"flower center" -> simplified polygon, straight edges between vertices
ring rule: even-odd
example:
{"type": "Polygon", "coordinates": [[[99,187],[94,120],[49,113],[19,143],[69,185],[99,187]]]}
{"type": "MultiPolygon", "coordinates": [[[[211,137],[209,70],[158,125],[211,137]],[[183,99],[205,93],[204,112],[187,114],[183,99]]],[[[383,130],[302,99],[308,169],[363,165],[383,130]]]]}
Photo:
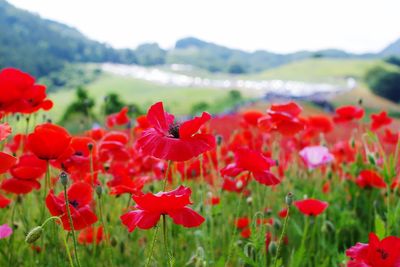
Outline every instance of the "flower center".
{"type": "Polygon", "coordinates": [[[76,200],[69,201],[69,203],[75,208],[77,208],[79,204],[76,200]]]}
{"type": "Polygon", "coordinates": [[[375,250],[378,252],[376,253],[380,254],[381,259],[383,260],[387,259],[389,255],[388,254],[387,252],[382,249],[379,248],[375,250]]]}
{"type": "Polygon", "coordinates": [[[168,132],[173,138],[177,138],[181,137],[179,135],[179,129],[180,125],[177,123],[173,123],[175,124],[170,125],[168,132]]]}

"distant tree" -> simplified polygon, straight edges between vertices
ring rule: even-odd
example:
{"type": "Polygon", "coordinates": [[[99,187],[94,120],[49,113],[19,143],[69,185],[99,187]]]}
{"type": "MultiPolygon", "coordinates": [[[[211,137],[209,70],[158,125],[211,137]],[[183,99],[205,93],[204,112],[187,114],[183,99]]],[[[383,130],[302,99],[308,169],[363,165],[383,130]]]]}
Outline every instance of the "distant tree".
{"type": "Polygon", "coordinates": [[[397,66],[399,66],[400,68],[400,57],[398,56],[391,56],[387,58],[386,57],[385,61],[390,64],[397,66]]]}
{"type": "Polygon", "coordinates": [[[120,99],[119,95],[115,93],[110,93],[104,97],[104,104],[103,108],[105,115],[107,115],[118,112],[125,106],[126,106],[126,103],[120,99]]]}
{"type": "Polygon", "coordinates": [[[61,120],[61,123],[64,123],[74,116],[79,114],[84,116],[87,118],[94,117],[94,115],[92,111],[95,104],[95,100],[90,97],[89,96],[86,89],[82,87],[78,87],[76,90],[76,93],[74,101],[67,107],[61,120]]]}
{"type": "Polygon", "coordinates": [[[236,90],[230,90],[229,93],[229,98],[234,101],[241,101],[242,99],[242,95],[240,91],[236,90]]]}
{"type": "Polygon", "coordinates": [[[191,110],[191,114],[194,115],[195,115],[207,110],[209,108],[209,104],[205,102],[197,102],[199,103],[195,103],[192,107],[191,110]]]}
{"type": "Polygon", "coordinates": [[[400,71],[387,70],[381,67],[375,67],[368,71],[365,78],[366,82],[373,92],[378,95],[395,102],[400,102],[400,71]]]}
{"type": "Polygon", "coordinates": [[[237,63],[234,63],[230,64],[228,68],[228,72],[232,74],[241,74],[246,72],[244,68],[241,64],[237,63]]]}

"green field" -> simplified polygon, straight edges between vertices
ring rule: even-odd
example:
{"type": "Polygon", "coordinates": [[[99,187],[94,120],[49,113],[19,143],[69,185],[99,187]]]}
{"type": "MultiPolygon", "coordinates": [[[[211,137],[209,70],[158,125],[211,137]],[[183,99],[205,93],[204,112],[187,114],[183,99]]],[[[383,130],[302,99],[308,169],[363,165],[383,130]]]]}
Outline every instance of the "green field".
{"type": "MultiPolygon", "coordinates": [[[[209,112],[220,112],[229,107],[228,90],[207,88],[201,88],[171,87],[131,78],[127,77],[122,77],[109,74],[103,74],[100,78],[86,86],[90,96],[96,100],[95,112],[100,113],[104,98],[107,94],[112,92],[120,95],[122,100],[128,104],[135,103],[145,111],[153,103],[159,101],[164,101],[166,108],[175,114],[182,115],[186,114],[191,111],[192,105],[203,102],[209,104],[210,108],[209,112]]],[[[54,102],[54,107],[50,114],[51,118],[57,121],[62,117],[63,113],[74,97],[74,90],[60,90],[49,95],[54,102]]]]}

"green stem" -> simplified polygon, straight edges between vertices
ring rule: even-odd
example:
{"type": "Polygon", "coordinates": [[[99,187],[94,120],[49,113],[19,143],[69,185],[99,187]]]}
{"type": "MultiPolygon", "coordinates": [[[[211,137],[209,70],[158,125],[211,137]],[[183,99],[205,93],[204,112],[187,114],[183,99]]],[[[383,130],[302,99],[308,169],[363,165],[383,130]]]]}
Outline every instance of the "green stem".
{"type": "Polygon", "coordinates": [[[75,257],[78,267],[82,266],[81,265],[79,259],[79,257],[77,251],[77,243],[74,229],[73,222],[70,210],[68,198],[67,192],[67,188],[64,184],[64,194],[66,206],[67,211],[68,215],[69,222],[72,234],[74,247],[74,253],[75,257]]]}
{"type": "MultiPolygon", "coordinates": [[[[63,233],[63,241],[65,246],[69,261],[70,265],[70,267],[74,267],[73,261],[72,258],[67,242],[66,236],[64,231],[62,231],[63,233]]],[[[62,225],[62,220],[57,216],[52,216],[45,220],[45,222],[40,226],[43,228],[44,228],[46,224],[52,220],[58,220],[61,225],[62,225]]]]}
{"type": "Polygon", "coordinates": [[[156,228],[155,233],[154,233],[152,242],[149,254],[145,267],[148,267],[150,263],[151,259],[153,255],[155,243],[157,238],[159,228],[157,225],[156,228]]]}
{"type": "Polygon", "coordinates": [[[168,174],[170,170],[172,162],[173,161],[168,161],[167,166],[167,168],[165,174],[163,186],[163,191],[165,191],[167,183],[168,178],[168,174]]]}
{"type": "Polygon", "coordinates": [[[276,267],[280,252],[284,236],[285,236],[286,231],[290,214],[290,205],[288,205],[287,208],[287,214],[284,221],[283,227],[278,243],[276,255],[274,261],[274,266],[276,267]]]}
{"type": "MultiPolygon", "coordinates": [[[[109,258],[111,266],[113,266],[113,256],[111,250],[111,243],[109,237],[109,233],[107,225],[104,219],[102,206],[103,204],[102,199],[99,195],[99,206],[100,218],[102,226],[104,230],[104,233],[107,244],[107,253],[109,254],[109,258]]],[[[96,244],[96,239],[95,242],[96,244]]]]}
{"type": "Polygon", "coordinates": [[[165,252],[168,258],[168,266],[172,266],[171,263],[172,256],[171,256],[168,245],[167,230],[167,225],[166,218],[165,214],[162,215],[163,231],[163,236],[164,240],[165,252]]]}

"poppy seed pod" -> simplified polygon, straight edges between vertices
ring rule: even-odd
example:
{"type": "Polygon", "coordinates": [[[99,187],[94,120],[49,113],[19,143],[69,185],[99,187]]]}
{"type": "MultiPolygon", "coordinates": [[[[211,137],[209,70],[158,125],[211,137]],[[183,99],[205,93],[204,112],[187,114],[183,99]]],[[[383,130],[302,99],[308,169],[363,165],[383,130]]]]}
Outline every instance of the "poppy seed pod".
{"type": "Polygon", "coordinates": [[[25,239],[25,242],[29,244],[31,244],[33,243],[40,238],[43,232],[43,228],[40,226],[36,226],[38,227],[33,228],[27,235],[25,239]]]}
{"type": "Polygon", "coordinates": [[[94,146],[93,143],[88,143],[87,146],[90,152],[92,150],[94,146]]]}
{"type": "Polygon", "coordinates": [[[216,138],[216,142],[219,147],[222,143],[223,139],[221,135],[217,135],[216,138]]]}

